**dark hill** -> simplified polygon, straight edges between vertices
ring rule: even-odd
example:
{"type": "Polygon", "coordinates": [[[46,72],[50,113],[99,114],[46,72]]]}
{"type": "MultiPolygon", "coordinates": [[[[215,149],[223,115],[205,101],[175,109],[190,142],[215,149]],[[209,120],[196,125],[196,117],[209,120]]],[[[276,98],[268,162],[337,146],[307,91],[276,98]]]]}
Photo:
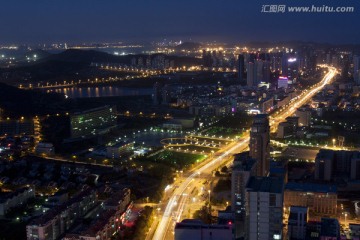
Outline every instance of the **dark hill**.
{"type": "Polygon", "coordinates": [[[90,64],[92,62],[105,62],[122,63],[126,63],[130,62],[131,56],[117,56],[113,55],[103,52],[92,50],[91,50],[70,49],[65,51],[58,54],[55,54],[43,59],[43,61],[52,61],[73,62],[77,62],[86,63],[90,64]]]}
{"type": "Polygon", "coordinates": [[[20,116],[33,116],[37,114],[41,115],[44,114],[55,112],[57,105],[63,101],[63,96],[56,94],[52,94],[43,93],[39,91],[18,89],[18,88],[7,85],[3,83],[0,83],[0,107],[5,110],[6,115],[11,116],[19,117],[20,116]]]}

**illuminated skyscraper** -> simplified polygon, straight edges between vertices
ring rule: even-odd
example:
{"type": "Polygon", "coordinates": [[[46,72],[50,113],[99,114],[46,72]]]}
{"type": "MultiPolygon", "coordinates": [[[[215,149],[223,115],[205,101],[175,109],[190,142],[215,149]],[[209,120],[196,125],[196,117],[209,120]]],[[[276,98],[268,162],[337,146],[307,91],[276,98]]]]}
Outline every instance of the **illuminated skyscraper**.
{"type": "Polygon", "coordinates": [[[269,160],[270,154],[270,131],[268,115],[264,114],[255,115],[253,124],[251,128],[250,139],[249,148],[250,146],[250,155],[253,159],[257,160],[257,170],[256,172],[257,176],[268,176],[269,172],[270,158],[269,160]]]}
{"type": "Polygon", "coordinates": [[[240,82],[243,82],[244,78],[245,65],[244,60],[244,55],[242,54],[241,53],[238,57],[238,78],[240,82]]]}

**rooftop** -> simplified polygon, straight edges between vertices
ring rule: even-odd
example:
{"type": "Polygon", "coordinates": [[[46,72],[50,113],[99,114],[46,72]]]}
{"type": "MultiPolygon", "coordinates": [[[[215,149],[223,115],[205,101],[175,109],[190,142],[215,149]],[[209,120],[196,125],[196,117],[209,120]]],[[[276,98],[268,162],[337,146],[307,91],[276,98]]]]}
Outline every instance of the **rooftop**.
{"type": "Polygon", "coordinates": [[[175,229],[228,229],[232,227],[231,225],[209,225],[202,222],[201,220],[197,219],[184,219],[182,222],[176,223],[175,229]]]}
{"type": "Polygon", "coordinates": [[[278,193],[282,193],[284,184],[283,179],[275,177],[262,177],[252,176],[249,180],[247,186],[247,191],[254,192],[261,192],[278,193]]]}
{"type": "Polygon", "coordinates": [[[29,187],[25,187],[23,188],[17,189],[16,191],[10,192],[1,192],[0,195],[0,203],[2,203],[6,201],[8,199],[10,199],[16,196],[25,192],[26,191],[35,191],[31,188],[29,187]]]}
{"type": "Polygon", "coordinates": [[[82,201],[83,199],[92,194],[95,192],[93,189],[89,188],[79,193],[63,204],[55,207],[46,212],[45,214],[35,219],[31,222],[30,221],[29,225],[40,225],[40,226],[44,225],[56,217],[62,212],[75,203],[82,201]]]}
{"type": "Polygon", "coordinates": [[[249,156],[249,152],[242,152],[244,153],[235,154],[234,157],[233,168],[234,170],[243,171],[250,171],[256,163],[256,160],[252,158],[249,156]]]}
{"type": "Polygon", "coordinates": [[[288,182],[285,186],[285,187],[286,190],[295,191],[310,192],[325,193],[337,193],[337,189],[335,185],[320,184],[310,183],[304,183],[288,182]]]}
{"type": "Polygon", "coordinates": [[[124,200],[125,196],[130,194],[130,190],[126,188],[121,191],[119,191],[113,194],[109,199],[104,202],[104,205],[110,207],[108,206],[113,206],[117,207],[118,206],[120,202],[124,200]]]}

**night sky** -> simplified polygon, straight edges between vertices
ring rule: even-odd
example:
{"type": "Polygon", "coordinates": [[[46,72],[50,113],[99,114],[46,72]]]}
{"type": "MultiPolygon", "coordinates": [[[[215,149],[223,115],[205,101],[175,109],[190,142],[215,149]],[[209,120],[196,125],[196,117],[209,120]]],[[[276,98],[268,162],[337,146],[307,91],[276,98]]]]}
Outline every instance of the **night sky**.
{"type": "Polygon", "coordinates": [[[105,41],[131,41],[142,42],[165,39],[201,41],[205,40],[212,41],[245,42],[252,41],[277,41],[298,40],[337,43],[360,43],[360,0],[233,0],[73,0],[1,0],[0,17],[0,43],[34,43],[67,42],[71,43],[105,41]],[[262,4],[285,4],[289,6],[320,6],[324,5],[333,6],[355,6],[355,13],[272,13],[261,13],[262,4]]]}

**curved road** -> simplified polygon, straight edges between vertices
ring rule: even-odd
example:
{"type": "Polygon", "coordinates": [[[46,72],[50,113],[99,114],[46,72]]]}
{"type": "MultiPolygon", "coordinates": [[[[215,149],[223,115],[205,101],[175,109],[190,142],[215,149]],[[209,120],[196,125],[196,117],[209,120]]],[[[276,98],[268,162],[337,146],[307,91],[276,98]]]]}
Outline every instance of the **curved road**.
{"type": "MultiPolygon", "coordinates": [[[[174,221],[180,221],[188,197],[193,189],[198,186],[200,181],[196,181],[200,173],[210,173],[228,160],[232,160],[228,158],[233,154],[243,151],[248,147],[249,137],[249,132],[240,140],[228,145],[219,152],[213,157],[209,159],[203,164],[194,168],[187,174],[182,177],[182,181],[178,186],[171,194],[165,208],[163,215],[159,216],[160,220],[157,226],[152,239],[155,240],[174,239],[172,226],[173,228],[174,221]]],[[[300,95],[292,100],[291,103],[286,106],[285,109],[277,114],[270,115],[270,121],[271,131],[276,131],[277,125],[288,117],[295,113],[296,109],[307,103],[315,94],[328,84],[330,83],[337,73],[336,68],[328,67],[329,71],[319,83],[311,87],[311,89],[303,91],[300,95]]]]}

